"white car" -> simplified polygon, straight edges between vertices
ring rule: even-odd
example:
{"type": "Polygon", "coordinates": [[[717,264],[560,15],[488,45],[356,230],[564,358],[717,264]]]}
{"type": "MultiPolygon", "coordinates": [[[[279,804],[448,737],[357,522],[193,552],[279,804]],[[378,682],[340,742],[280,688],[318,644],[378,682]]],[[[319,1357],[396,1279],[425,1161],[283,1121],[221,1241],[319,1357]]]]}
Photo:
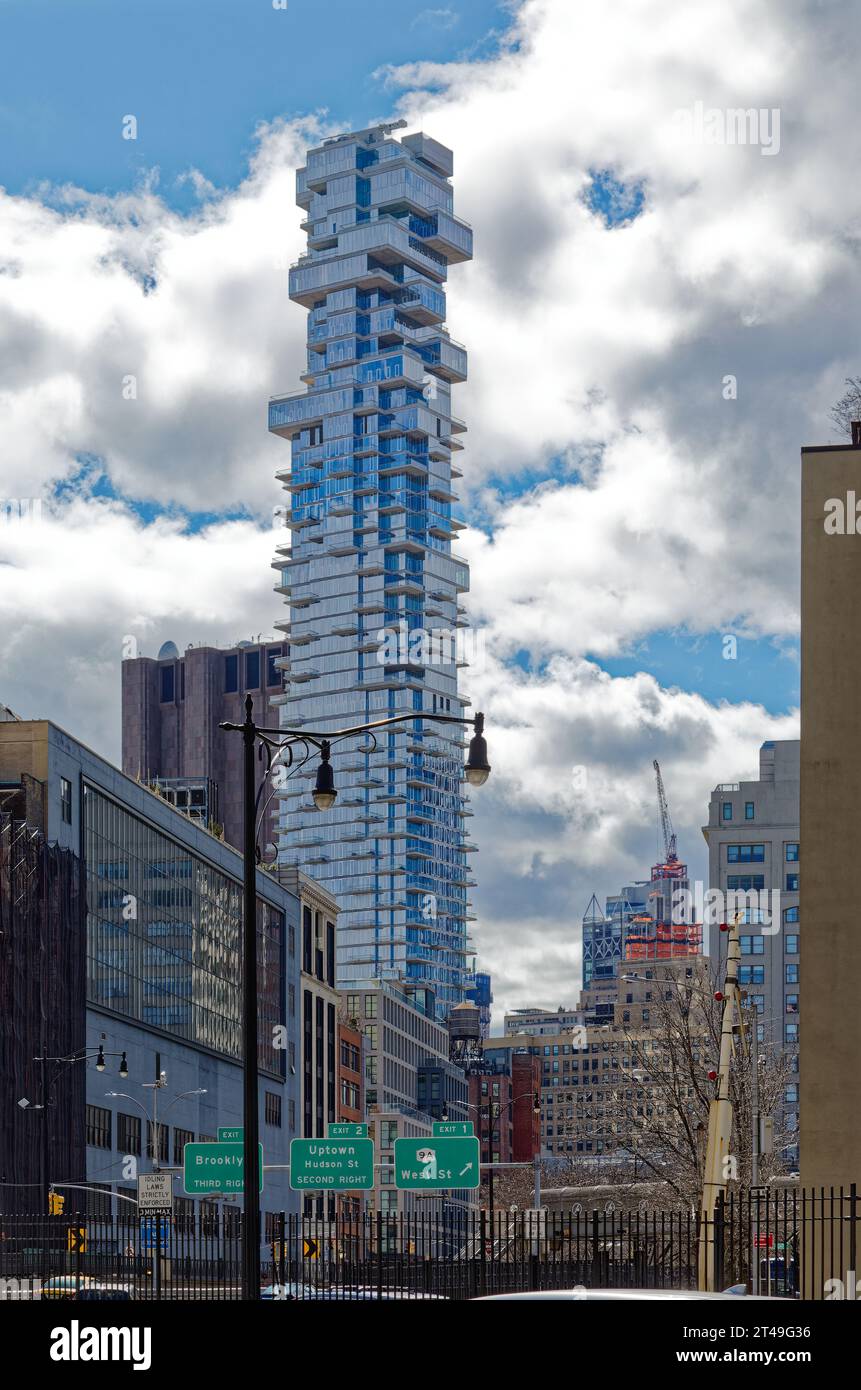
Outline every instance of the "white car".
{"type": "MultiPolygon", "coordinates": [[[[508,1294],[487,1295],[471,1301],[559,1300],[578,1301],[667,1300],[671,1301],[694,1300],[736,1301],[740,1294],[730,1292],[710,1293],[664,1289],[597,1289],[571,1288],[573,1289],[533,1291],[508,1294]]],[[[759,1296],[764,1301],[773,1301],[759,1296]]]]}

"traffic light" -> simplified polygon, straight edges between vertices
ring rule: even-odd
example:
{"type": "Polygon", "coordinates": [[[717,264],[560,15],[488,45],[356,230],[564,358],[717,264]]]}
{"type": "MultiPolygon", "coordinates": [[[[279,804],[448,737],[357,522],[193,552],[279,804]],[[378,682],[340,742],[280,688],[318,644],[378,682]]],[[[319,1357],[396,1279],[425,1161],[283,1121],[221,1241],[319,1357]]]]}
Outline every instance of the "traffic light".
{"type": "Polygon", "coordinates": [[[64,1204],[65,1200],[64,1196],[58,1193],[51,1191],[49,1194],[49,1214],[54,1215],[62,1215],[64,1208],[64,1204]]]}

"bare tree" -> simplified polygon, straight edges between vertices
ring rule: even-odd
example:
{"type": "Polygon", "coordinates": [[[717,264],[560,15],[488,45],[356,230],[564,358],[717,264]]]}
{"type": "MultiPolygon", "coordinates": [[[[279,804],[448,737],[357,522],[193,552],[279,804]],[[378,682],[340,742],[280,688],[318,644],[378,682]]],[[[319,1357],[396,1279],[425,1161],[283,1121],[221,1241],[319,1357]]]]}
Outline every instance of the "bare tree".
{"type": "MultiPolygon", "coordinates": [[[[663,1180],[683,1201],[697,1205],[702,1184],[710,1105],[715,1084],[707,1078],[719,1055],[723,1002],[715,999],[708,968],[705,962],[694,979],[681,979],[668,973],[656,986],[651,1004],[653,1022],[648,1032],[627,1033],[626,1067],[619,1083],[622,1116],[619,1138],[635,1156],[644,1174],[663,1180]]],[[[733,1108],[733,1128],[726,1174],[729,1184],[750,1185],[753,1149],[751,1029],[758,1026],[761,1017],[752,1009],[744,1008],[744,1024],[736,1024],[735,1054],[730,1076],[730,1096],[733,1108]]],[[[758,1046],[758,1112],[782,1119],[785,1087],[793,1078],[791,1054],[779,1043],[765,1040],[758,1046]]],[[[783,1131],[775,1133],[774,1153],[761,1157],[758,1176],[763,1182],[787,1168],[780,1155],[793,1137],[783,1131]]]]}
{"type": "Polygon", "coordinates": [[[844,379],[848,389],[833,407],[830,413],[831,419],[841,433],[847,437],[851,436],[851,422],[861,419],[861,377],[844,379]]]}
{"type": "MultiPolygon", "coordinates": [[[[666,1203],[671,1194],[682,1207],[697,1207],[701,1193],[710,1107],[715,1088],[707,1073],[717,1065],[724,1003],[714,998],[715,985],[708,962],[701,960],[692,976],[655,965],[649,997],[650,1024],[606,1028],[613,1061],[610,1072],[571,1102],[574,1114],[561,1131],[571,1140],[601,1141],[601,1164],[577,1154],[548,1161],[547,1185],[584,1186],[627,1186],[632,1183],[653,1184],[657,1201],[666,1203]]],[[[733,1128],[727,1172],[728,1185],[748,1186],[751,1179],[753,1140],[751,1029],[766,1021],[751,1008],[744,1008],[744,1022],[736,1027],[735,1054],[730,1080],[733,1128]]],[[[787,1170],[781,1155],[796,1136],[783,1128],[785,1086],[795,1079],[791,1055],[782,1045],[765,1040],[758,1045],[758,1112],[776,1118],[774,1153],[760,1158],[759,1182],[787,1170]]]]}

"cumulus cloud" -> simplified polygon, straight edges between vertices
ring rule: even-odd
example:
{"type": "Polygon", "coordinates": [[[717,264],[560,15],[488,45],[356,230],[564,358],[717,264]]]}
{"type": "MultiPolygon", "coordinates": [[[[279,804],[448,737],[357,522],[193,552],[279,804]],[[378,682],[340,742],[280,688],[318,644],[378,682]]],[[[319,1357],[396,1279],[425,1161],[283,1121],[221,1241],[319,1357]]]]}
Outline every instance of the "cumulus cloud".
{"type": "MultiPolygon", "coordinates": [[[[793,720],[660,687],[650,674],[613,680],[595,666],[658,630],[735,630],[772,640],[797,630],[798,445],[832,439],[828,410],[857,364],[861,195],[852,36],[859,20],[847,0],[823,8],[809,0],[707,0],[684,9],[665,0],[524,0],[493,55],[449,64],[415,63],[381,72],[383,101],[455,149],[455,209],[475,224],[476,258],[450,275],[450,329],[471,351],[470,381],[455,394],[468,426],[463,508],[472,524],[458,545],[473,563],[472,613],[487,634],[490,662],[463,682],[493,719],[494,779],[476,800],[478,944],[498,978],[498,1002],[557,1004],[559,959],[575,962],[565,999],[576,995],[577,922],[585,901],[647,871],[655,846],[651,757],[664,763],[684,847],[697,841],[711,785],[755,768],[758,742],[795,733],[793,720]],[[702,108],[779,111],[780,151],[685,138],[676,113],[702,108]],[[616,226],[596,195],[596,172],[608,180],[626,221],[616,226]],[[572,789],[571,766],[588,768],[588,796],[572,789]],[[544,941],[544,966],[529,943],[544,941]]],[[[182,217],[168,207],[155,178],[115,199],[78,189],[42,189],[29,198],[0,196],[0,496],[49,496],[85,455],[101,459],[118,494],[168,508],[249,513],[195,535],[175,519],[143,523],[125,503],[86,498],[51,513],[40,545],[0,535],[0,612],[16,625],[9,703],[92,723],[94,741],[116,727],[116,637],[139,618],[148,639],[213,640],[272,626],[267,516],[278,497],[271,478],[288,452],[265,432],[266,395],[296,387],[304,356],[304,315],[286,300],[286,267],[303,248],[292,172],[326,123],[315,117],[261,127],[247,178],[236,189],[216,190],[189,171],[200,205],[182,217]],[[46,641],[66,674],[60,682],[41,665],[46,641]]]]}

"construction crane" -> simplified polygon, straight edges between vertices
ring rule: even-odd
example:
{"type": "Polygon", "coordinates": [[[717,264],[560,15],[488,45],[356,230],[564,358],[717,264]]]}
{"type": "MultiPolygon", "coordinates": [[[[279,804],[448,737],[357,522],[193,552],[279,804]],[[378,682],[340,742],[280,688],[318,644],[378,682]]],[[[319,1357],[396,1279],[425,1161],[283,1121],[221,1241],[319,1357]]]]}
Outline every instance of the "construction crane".
{"type": "Polygon", "coordinates": [[[653,766],[656,776],[658,804],[664,842],[664,848],[665,862],[669,864],[677,863],[677,857],[676,838],[669,812],[660,766],[658,760],[653,760],[653,766]]]}

